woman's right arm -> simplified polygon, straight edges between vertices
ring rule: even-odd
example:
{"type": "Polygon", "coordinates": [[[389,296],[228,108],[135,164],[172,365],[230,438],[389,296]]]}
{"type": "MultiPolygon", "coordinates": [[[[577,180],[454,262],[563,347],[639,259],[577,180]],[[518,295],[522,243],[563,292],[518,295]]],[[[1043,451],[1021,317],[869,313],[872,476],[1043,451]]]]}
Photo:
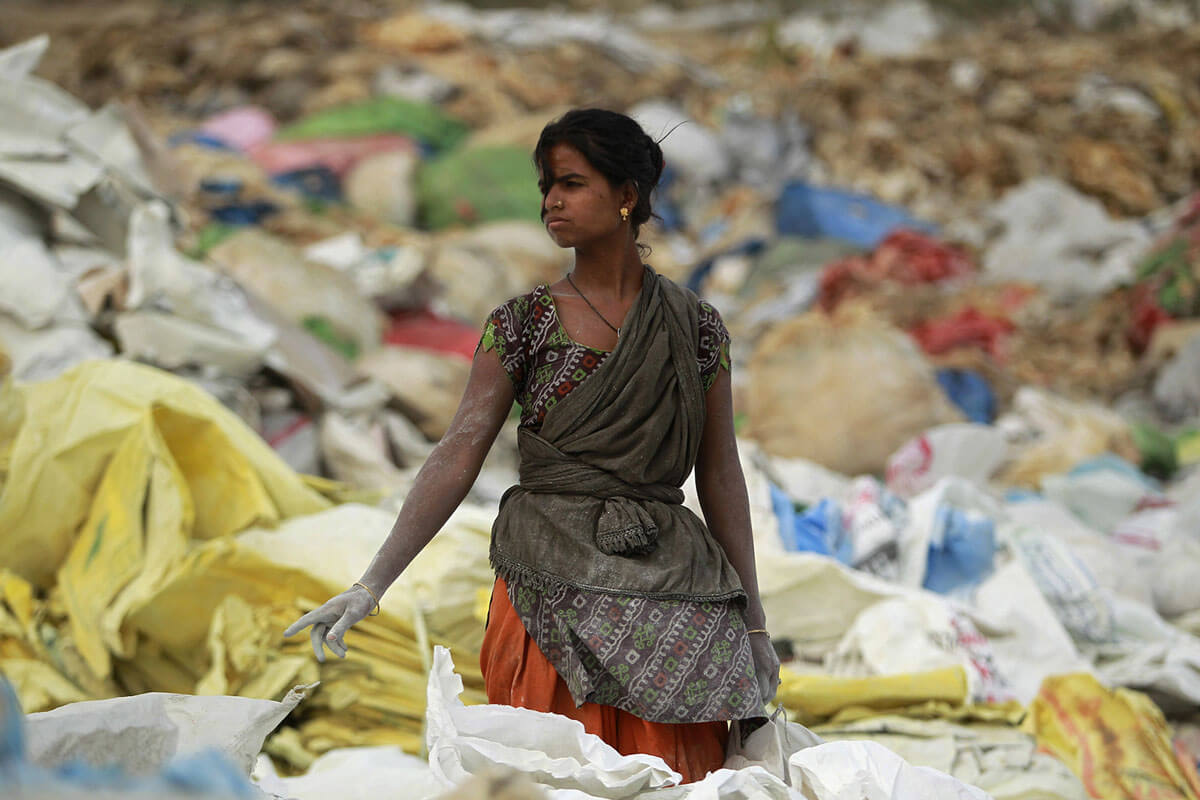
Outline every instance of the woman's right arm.
{"type": "Polygon", "coordinates": [[[450,426],[419,471],[390,532],[360,580],[371,592],[355,585],[299,619],[283,633],[290,636],[310,625],[313,647],[319,661],[324,661],[323,643],[342,658],[345,654],[344,632],[374,609],[376,597],[380,597],[441,528],[469,491],[514,401],[514,388],[495,351],[480,348],[476,353],[463,397],[450,426]]]}

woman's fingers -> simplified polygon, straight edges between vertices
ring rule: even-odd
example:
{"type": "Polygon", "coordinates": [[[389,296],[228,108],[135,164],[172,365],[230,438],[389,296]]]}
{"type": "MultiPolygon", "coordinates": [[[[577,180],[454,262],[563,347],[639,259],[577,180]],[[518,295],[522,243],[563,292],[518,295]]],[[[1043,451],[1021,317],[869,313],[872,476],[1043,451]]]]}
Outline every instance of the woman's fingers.
{"type": "Polygon", "coordinates": [[[310,637],[314,653],[318,662],[323,663],[325,659],[323,647],[324,638],[327,628],[325,624],[321,622],[315,622],[310,633],[310,637]]]}
{"type": "Polygon", "coordinates": [[[284,637],[293,635],[311,625],[310,637],[314,653],[318,661],[323,663],[325,659],[324,647],[328,646],[330,650],[340,658],[345,658],[348,651],[343,638],[346,631],[365,616],[370,609],[369,604],[365,610],[357,607],[363,604],[345,600],[345,596],[338,596],[302,616],[284,631],[284,637]]]}
{"type": "Polygon", "coordinates": [[[330,649],[344,659],[347,649],[343,638],[346,631],[357,621],[350,618],[351,614],[347,612],[332,626],[326,636],[326,642],[330,649]]]}
{"type": "Polygon", "coordinates": [[[334,632],[325,633],[325,645],[339,658],[345,658],[348,651],[346,644],[340,639],[334,637],[334,632]]]}
{"type": "Polygon", "coordinates": [[[760,695],[764,704],[771,702],[775,696],[779,680],[779,672],[780,668],[777,655],[769,638],[763,636],[760,641],[757,637],[751,637],[753,655],[755,666],[755,673],[760,691],[760,695]]]}
{"type": "Polygon", "coordinates": [[[325,609],[324,605],[303,615],[285,630],[283,636],[289,637],[302,630],[306,627],[321,619],[325,609]]]}

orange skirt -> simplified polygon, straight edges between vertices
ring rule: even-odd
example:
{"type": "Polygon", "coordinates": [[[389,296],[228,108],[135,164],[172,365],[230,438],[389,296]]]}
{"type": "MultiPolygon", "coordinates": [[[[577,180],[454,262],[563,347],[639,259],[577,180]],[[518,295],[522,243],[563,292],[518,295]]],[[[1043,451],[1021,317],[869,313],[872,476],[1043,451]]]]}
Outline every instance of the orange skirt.
{"type": "Polygon", "coordinates": [[[723,765],[729,723],[719,721],[681,724],[649,722],[615,707],[589,702],[577,707],[565,682],[529,635],[509,599],[505,581],[497,577],[491,597],[489,617],[481,652],[481,667],[489,702],[555,713],[580,721],[587,732],[597,735],[623,755],[644,754],[659,756],[688,783],[700,780],[723,765]]]}

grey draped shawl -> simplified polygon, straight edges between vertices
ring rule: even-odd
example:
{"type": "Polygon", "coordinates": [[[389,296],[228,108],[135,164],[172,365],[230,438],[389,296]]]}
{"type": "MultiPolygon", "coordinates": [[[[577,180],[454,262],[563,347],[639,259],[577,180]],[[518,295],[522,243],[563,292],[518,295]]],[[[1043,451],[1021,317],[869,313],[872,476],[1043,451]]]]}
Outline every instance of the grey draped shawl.
{"type": "Polygon", "coordinates": [[[631,596],[703,601],[745,598],[738,577],[704,523],[683,504],[681,486],[695,465],[705,418],[704,394],[697,366],[698,302],[694,294],[646,268],[642,289],[624,323],[618,344],[599,369],[546,414],[539,432],[519,430],[520,483],[506,491],[492,529],[491,564],[510,583],[564,584],[579,589],[631,596]]]}

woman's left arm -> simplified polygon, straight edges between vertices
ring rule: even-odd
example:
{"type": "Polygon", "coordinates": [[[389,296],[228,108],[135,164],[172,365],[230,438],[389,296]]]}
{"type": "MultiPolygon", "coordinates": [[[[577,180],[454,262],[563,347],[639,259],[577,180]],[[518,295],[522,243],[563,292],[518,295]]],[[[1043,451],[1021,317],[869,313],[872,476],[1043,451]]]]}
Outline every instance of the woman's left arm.
{"type": "MultiPolygon", "coordinates": [[[[766,629],[766,620],[758,588],[748,496],[738,454],[733,422],[731,382],[728,370],[719,368],[715,381],[706,393],[706,417],[695,470],[696,485],[702,510],[710,532],[722,547],[739,577],[748,599],[746,622],[750,629],[766,629]]],[[[779,663],[768,636],[756,633],[750,637],[764,703],[773,698],[778,680],[779,663]]]]}

